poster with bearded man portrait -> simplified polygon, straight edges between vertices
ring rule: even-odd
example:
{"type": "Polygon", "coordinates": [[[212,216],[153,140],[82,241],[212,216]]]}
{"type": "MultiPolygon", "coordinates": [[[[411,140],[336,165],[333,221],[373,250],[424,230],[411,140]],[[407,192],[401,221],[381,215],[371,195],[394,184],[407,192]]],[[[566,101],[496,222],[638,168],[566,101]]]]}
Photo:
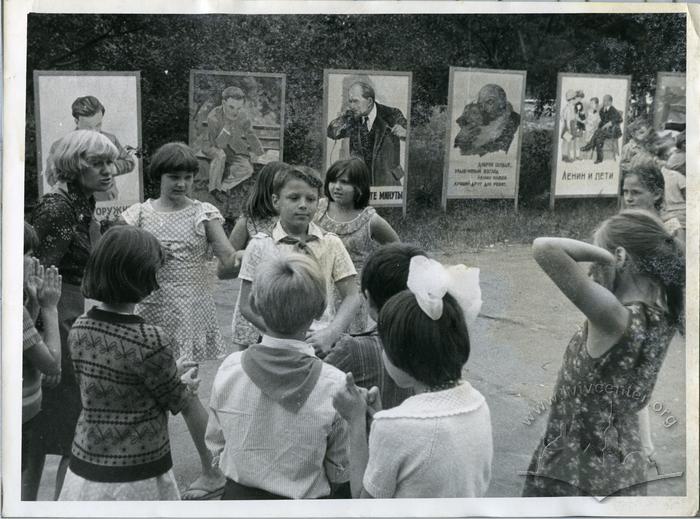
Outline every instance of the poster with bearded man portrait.
{"type": "Polygon", "coordinates": [[[494,70],[450,67],[445,168],[442,203],[444,209],[448,199],[481,198],[513,198],[517,202],[518,182],[520,162],[521,120],[526,80],[526,71],[494,70]]]}
{"type": "Polygon", "coordinates": [[[405,214],[405,198],[407,182],[409,130],[412,74],[408,72],[325,69],[324,74],[324,132],[326,136],[324,149],[325,171],[336,161],[357,158],[361,159],[367,167],[370,189],[370,203],[375,206],[402,207],[405,214]]]}

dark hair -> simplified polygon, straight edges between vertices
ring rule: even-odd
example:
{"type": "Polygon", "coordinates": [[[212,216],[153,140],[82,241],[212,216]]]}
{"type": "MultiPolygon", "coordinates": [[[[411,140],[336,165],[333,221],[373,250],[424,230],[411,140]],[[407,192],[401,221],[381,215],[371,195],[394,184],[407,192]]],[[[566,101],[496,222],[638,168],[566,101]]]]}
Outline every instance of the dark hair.
{"type": "Polygon", "coordinates": [[[369,204],[370,190],[370,184],[369,171],[364,161],[358,158],[350,158],[352,159],[340,160],[333,163],[326,173],[324,185],[324,195],[331,201],[332,197],[329,190],[329,183],[335,181],[346,172],[348,181],[353,187],[355,192],[354,203],[356,209],[363,209],[369,204]]]}
{"type": "Polygon", "coordinates": [[[598,97],[591,97],[590,101],[595,101],[597,105],[598,104],[600,103],[600,102],[598,97]]]}
{"type": "Polygon", "coordinates": [[[96,115],[98,112],[105,113],[105,108],[97,98],[93,96],[86,96],[82,97],[78,97],[72,104],[71,108],[73,117],[77,119],[81,116],[90,117],[96,115]]]}
{"type": "Polygon", "coordinates": [[[443,313],[439,320],[432,320],[419,306],[413,293],[407,289],[390,298],[383,307],[379,315],[378,329],[385,353],[393,364],[433,390],[452,387],[460,380],[463,366],[469,358],[470,348],[469,335],[461,307],[451,295],[446,294],[443,299],[443,313]]]}
{"type": "Polygon", "coordinates": [[[152,178],[160,178],[165,174],[180,171],[190,172],[196,174],[199,170],[199,163],[193,150],[187,145],[181,142],[171,142],[163,145],[152,155],[149,169],[149,173],[152,178]]]}
{"type": "Polygon", "coordinates": [[[154,235],[138,227],[119,225],[111,228],[99,239],[87,262],[81,288],[83,296],[109,304],[130,303],[138,303],[159,287],[156,276],[164,261],[165,257],[160,243],[154,235]]]}
{"type": "Polygon", "coordinates": [[[634,164],[632,168],[623,172],[622,181],[624,185],[624,179],[635,174],[638,178],[640,183],[648,190],[654,194],[659,196],[653,205],[658,212],[662,209],[664,202],[665,181],[663,175],[657,166],[650,160],[645,160],[641,162],[634,164]]]}
{"type": "Polygon", "coordinates": [[[677,242],[663,227],[662,223],[648,212],[639,210],[625,210],[602,223],[595,233],[596,242],[611,252],[617,247],[622,247],[633,260],[638,271],[659,281],[664,288],[672,320],[683,330],[683,318],[685,275],[685,256],[681,247],[677,242]]]}
{"type": "Polygon", "coordinates": [[[317,171],[312,168],[301,166],[291,166],[277,172],[274,178],[273,185],[273,193],[279,196],[279,194],[283,188],[290,180],[295,179],[300,180],[306,183],[310,186],[318,190],[319,194],[323,184],[323,183],[317,171]]]}
{"type": "Polygon", "coordinates": [[[292,168],[288,164],[278,161],[274,161],[265,165],[260,171],[244,205],[243,213],[246,217],[262,219],[271,217],[277,214],[272,203],[273,185],[276,174],[281,171],[292,168]]]}
{"type": "Polygon", "coordinates": [[[242,89],[236,86],[229,86],[222,91],[222,100],[225,100],[229,98],[238,99],[245,99],[245,94],[242,89]]]}
{"type": "Polygon", "coordinates": [[[383,245],[372,251],[366,260],[361,273],[361,292],[367,291],[373,303],[379,311],[388,299],[407,288],[407,282],[411,258],[415,256],[426,256],[425,252],[413,244],[395,242],[383,245]]]}
{"type": "Polygon", "coordinates": [[[650,120],[647,117],[641,116],[633,120],[629,125],[627,129],[631,137],[635,131],[645,127],[650,129],[654,127],[653,126],[650,120]]]}
{"type": "Polygon", "coordinates": [[[681,150],[685,151],[686,147],[686,132],[685,130],[676,135],[676,137],[675,141],[676,147],[680,150],[681,150]]]}
{"type": "Polygon", "coordinates": [[[376,101],[375,91],[373,87],[369,84],[363,81],[358,81],[350,85],[350,89],[356,85],[360,86],[363,98],[368,99],[370,98],[376,101]]]}
{"type": "Polygon", "coordinates": [[[35,230],[32,225],[25,221],[24,224],[24,239],[23,254],[26,254],[30,251],[35,251],[39,248],[40,242],[38,236],[35,230]]]}

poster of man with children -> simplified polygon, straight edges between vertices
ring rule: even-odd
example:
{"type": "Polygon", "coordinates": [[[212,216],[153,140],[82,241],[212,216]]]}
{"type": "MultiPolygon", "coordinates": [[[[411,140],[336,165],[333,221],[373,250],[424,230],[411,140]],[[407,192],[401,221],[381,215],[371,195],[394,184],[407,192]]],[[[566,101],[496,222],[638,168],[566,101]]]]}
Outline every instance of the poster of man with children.
{"type": "Polygon", "coordinates": [[[3,515],[10,517],[333,517],[602,515],[679,516],[698,512],[698,283],[697,130],[700,9],[682,3],[617,10],[612,5],[532,4],[437,2],[420,14],[403,2],[261,2],[193,5],[174,0],[157,13],[135,1],[46,3],[19,0],[3,4],[12,38],[7,54],[3,202],[3,515]]]}

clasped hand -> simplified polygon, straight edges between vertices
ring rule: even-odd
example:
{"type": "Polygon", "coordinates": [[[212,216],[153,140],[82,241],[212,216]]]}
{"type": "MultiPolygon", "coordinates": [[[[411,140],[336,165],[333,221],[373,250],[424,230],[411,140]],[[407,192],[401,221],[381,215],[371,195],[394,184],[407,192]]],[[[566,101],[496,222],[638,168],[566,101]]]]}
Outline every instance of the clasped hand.
{"type": "Polygon", "coordinates": [[[198,363],[191,360],[188,360],[183,356],[176,360],[177,374],[179,377],[181,382],[186,385],[189,392],[196,394],[201,380],[198,376],[198,363]]]}
{"type": "Polygon", "coordinates": [[[376,412],[382,409],[381,400],[378,387],[374,386],[369,390],[357,386],[354,382],[354,378],[352,373],[346,373],[346,385],[333,396],[333,405],[337,412],[346,420],[350,422],[360,419],[366,414],[373,417],[376,412]]]}

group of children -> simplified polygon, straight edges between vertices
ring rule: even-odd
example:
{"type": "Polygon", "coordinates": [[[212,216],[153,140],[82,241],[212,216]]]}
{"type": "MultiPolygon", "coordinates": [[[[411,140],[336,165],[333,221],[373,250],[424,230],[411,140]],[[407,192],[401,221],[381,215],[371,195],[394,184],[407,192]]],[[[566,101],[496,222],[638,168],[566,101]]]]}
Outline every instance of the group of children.
{"type": "Polygon", "coordinates": [[[650,211],[661,218],[667,231],[684,246],[686,229],[686,186],[685,131],[678,133],[674,136],[657,134],[648,118],[639,118],[631,123],[629,127],[630,140],[623,146],[621,156],[622,186],[622,200],[625,207],[642,209],[650,211]]]}
{"type": "MultiPolygon", "coordinates": [[[[470,329],[481,304],[476,272],[442,267],[414,245],[402,244],[389,224],[368,207],[369,174],[358,158],[334,164],[323,181],[313,169],[276,163],[265,166],[237,225],[227,241],[216,209],[188,197],[194,174],[193,152],[183,144],[168,144],[155,153],[150,172],[161,176],[161,197],[126,210],[122,224],[106,231],[92,252],[82,281],[82,293],[98,303],[75,322],[67,341],[84,405],[76,429],[68,474],[60,496],[61,500],[179,499],[173,476],[166,415],[182,411],[208,477],[223,479],[221,499],[252,499],[438,497],[476,497],[484,495],[490,482],[493,447],[489,409],[484,397],[462,377],[470,351],[470,329]],[[220,277],[239,276],[241,284],[233,325],[236,350],[223,361],[216,375],[207,412],[198,399],[197,359],[219,337],[205,334],[192,350],[183,328],[198,326],[203,304],[213,313],[211,287],[195,292],[184,280],[205,278],[200,266],[213,256],[218,256],[220,277]]],[[[566,384],[593,378],[597,383],[634,381],[650,391],[682,309],[683,255],[653,214],[631,211],[604,222],[595,235],[595,246],[561,238],[535,241],[535,258],[568,298],[586,315],[589,324],[570,343],[562,370],[566,384]],[[594,261],[601,267],[591,279],[578,268],[577,261],[594,261]],[[648,358],[644,373],[633,367],[648,358]]],[[[51,315],[61,286],[54,268],[43,272],[31,259],[31,227],[25,227],[25,369],[37,369],[49,376],[56,371],[58,345],[51,315]],[[38,308],[43,320],[43,341],[31,324],[38,308]]],[[[579,435],[593,434],[586,405],[567,403],[551,416],[546,438],[533,459],[539,460],[560,424],[571,418],[579,435]]],[[[568,457],[548,456],[549,467],[563,464],[573,472],[570,489],[553,489],[528,480],[525,493],[575,492],[579,453],[571,442],[568,457]]],[[[622,417],[620,452],[638,445],[637,407],[614,401],[622,417]]]]}

